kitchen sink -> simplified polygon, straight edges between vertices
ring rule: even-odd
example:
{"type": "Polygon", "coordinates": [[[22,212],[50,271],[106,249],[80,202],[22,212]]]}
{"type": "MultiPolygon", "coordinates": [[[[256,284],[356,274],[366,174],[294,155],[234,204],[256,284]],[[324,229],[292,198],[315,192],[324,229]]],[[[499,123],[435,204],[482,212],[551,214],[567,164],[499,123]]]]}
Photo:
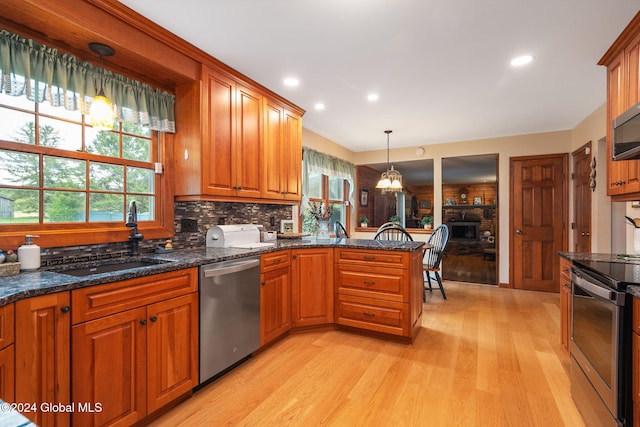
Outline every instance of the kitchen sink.
{"type": "Polygon", "coordinates": [[[125,262],[114,263],[114,262],[99,264],[94,266],[58,271],[61,273],[79,277],[83,277],[111,272],[115,272],[150,266],[167,263],[172,261],[158,260],[153,259],[151,260],[140,260],[125,262]]]}

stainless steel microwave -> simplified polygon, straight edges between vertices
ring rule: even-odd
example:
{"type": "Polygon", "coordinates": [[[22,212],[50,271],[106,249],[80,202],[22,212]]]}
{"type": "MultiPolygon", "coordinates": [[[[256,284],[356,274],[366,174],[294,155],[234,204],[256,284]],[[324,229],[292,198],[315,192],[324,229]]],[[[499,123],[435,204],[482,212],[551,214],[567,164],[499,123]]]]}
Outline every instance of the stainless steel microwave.
{"type": "Polygon", "coordinates": [[[613,120],[612,156],[613,160],[619,160],[640,159],[640,103],[638,103],[613,120]]]}

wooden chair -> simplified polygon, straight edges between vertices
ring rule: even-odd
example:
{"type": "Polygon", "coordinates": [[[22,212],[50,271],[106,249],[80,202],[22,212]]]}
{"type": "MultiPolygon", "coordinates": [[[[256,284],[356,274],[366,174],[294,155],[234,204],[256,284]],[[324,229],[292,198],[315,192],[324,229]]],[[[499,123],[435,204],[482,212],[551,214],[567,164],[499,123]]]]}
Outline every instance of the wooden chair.
{"type": "Polygon", "coordinates": [[[340,221],[335,221],[334,226],[334,231],[336,238],[349,238],[348,232],[347,231],[340,221]]]}
{"type": "Polygon", "coordinates": [[[402,226],[395,224],[379,229],[374,238],[376,240],[382,240],[405,241],[413,241],[412,237],[402,226]]]}
{"type": "Polygon", "coordinates": [[[379,227],[377,231],[379,232],[379,231],[383,230],[383,229],[391,226],[398,225],[397,223],[391,222],[386,222],[379,227]]]}
{"type": "Polygon", "coordinates": [[[423,294],[423,301],[426,301],[426,290],[432,291],[431,275],[433,274],[442,294],[443,299],[447,300],[440,275],[439,273],[441,261],[449,238],[449,232],[448,228],[444,223],[434,230],[427,243],[429,247],[423,251],[423,277],[428,283],[428,288],[424,287],[423,294]]]}

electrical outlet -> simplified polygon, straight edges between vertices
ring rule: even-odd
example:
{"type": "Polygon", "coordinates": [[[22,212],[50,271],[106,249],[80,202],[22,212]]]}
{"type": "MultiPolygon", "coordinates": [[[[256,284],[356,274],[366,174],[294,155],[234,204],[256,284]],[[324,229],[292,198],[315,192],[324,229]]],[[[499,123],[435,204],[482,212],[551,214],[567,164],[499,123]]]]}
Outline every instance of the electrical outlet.
{"type": "Polygon", "coordinates": [[[180,222],[181,226],[181,231],[184,232],[198,232],[198,223],[197,219],[194,219],[182,218],[180,222]]]}

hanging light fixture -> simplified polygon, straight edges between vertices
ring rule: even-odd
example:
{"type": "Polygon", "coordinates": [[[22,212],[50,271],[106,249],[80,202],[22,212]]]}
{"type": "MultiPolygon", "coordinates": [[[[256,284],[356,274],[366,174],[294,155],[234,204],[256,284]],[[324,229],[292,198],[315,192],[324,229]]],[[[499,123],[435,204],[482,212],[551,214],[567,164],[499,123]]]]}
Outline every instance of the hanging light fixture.
{"type": "Polygon", "coordinates": [[[395,192],[402,191],[402,175],[398,171],[394,169],[393,165],[390,165],[389,158],[389,136],[392,130],[386,130],[384,131],[387,135],[387,167],[386,171],[382,173],[381,177],[376,186],[376,188],[381,189],[383,193],[386,192],[395,192]]]}
{"type": "Polygon", "coordinates": [[[106,56],[113,56],[115,52],[114,49],[109,46],[99,43],[89,43],[89,49],[100,56],[100,85],[98,93],[93,99],[90,108],[90,122],[93,128],[100,130],[108,130],[113,128],[114,120],[114,114],[113,107],[109,99],[105,96],[103,87],[104,81],[104,75],[103,58],[106,56]]]}

